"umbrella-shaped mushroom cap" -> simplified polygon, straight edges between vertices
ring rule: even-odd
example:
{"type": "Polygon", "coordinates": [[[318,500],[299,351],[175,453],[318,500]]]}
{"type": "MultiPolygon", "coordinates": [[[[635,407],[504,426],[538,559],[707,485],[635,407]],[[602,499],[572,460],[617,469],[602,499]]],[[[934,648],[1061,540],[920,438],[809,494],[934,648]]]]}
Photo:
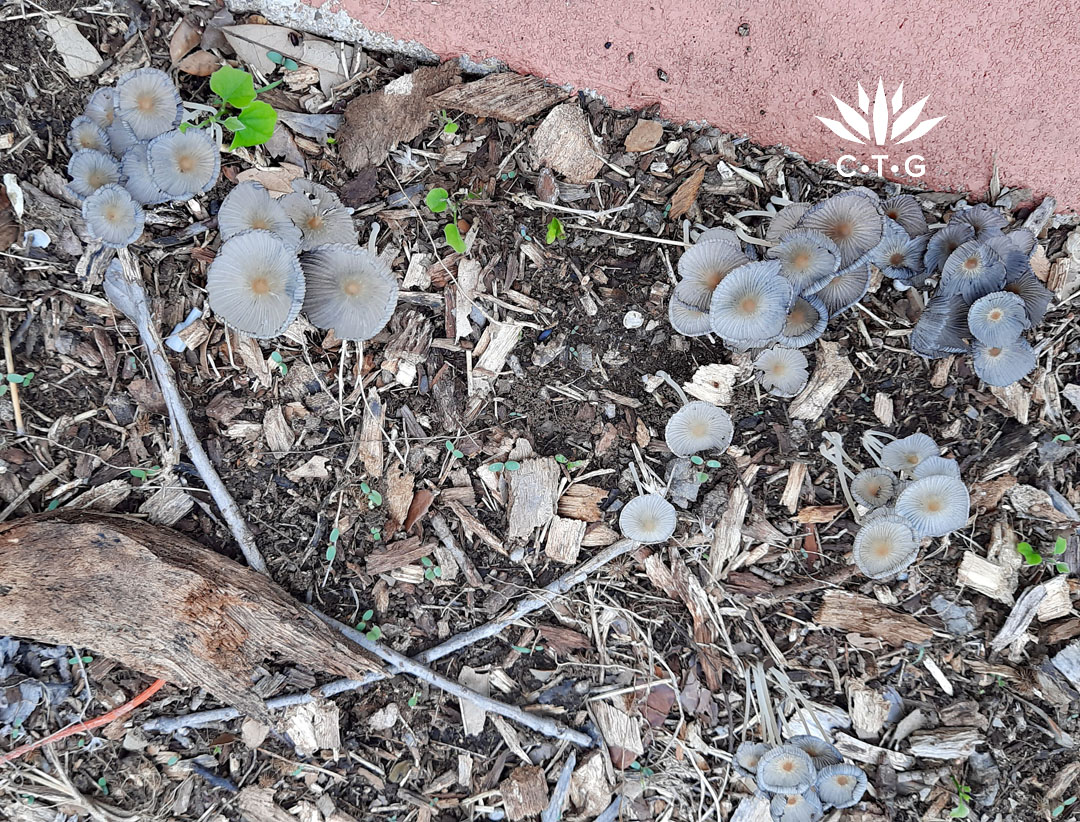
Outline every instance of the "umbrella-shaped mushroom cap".
{"type": "Polygon", "coordinates": [[[767,752],[771,746],[762,742],[743,741],[736,749],[732,763],[736,771],[742,775],[751,778],[755,777],[759,760],[763,754],[767,752]]]}
{"type": "Polygon", "coordinates": [[[999,256],[988,244],[977,240],[972,240],[962,245],[951,254],[945,263],[942,272],[940,290],[943,295],[960,295],[969,305],[982,296],[1001,289],[1005,283],[1005,268],[999,256]]]}
{"type": "Polygon", "coordinates": [[[974,239],[975,229],[968,223],[960,221],[950,223],[939,229],[930,237],[924,261],[926,271],[932,275],[939,273],[947,260],[955,250],[968,241],[974,239]]]}
{"type": "Polygon", "coordinates": [[[144,68],[127,73],[118,80],[114,98],[117,117],[129,124],[139,140],[150,140],[178,126],[183,116],[182,101],[174,83],[165,72],[151,68],[144,68]]]}
{"type": "Polygon", "coordinates": [[[153,205],[165,202],[171,199],[157,185],[150,172],[147,160],[147,148],[145,144],[137,143],[128,152],[124,157],[121,166],[124,179],[124,186],[136,201],[144,205],[153,205]]]}
{"type": "Polygon", "coordinates": [[[770,815],[775,822],[817,822],[823,818],[823,806],[817,793],[812,787],[802,794],[777,794],[770,800],[770,815]]]}
{"type": "Polygon", "coordinates": [[[67,144],[72,153],[87,149],[106,153],[110,151],[108,137],[104,129],[99,126],[94,120],[84,115],[73,119],[67,138],[67,144]]]}
{"type": "Polygon", "coordinates": [[[307,291],[304,302],[304,310],[309,320],[319,328],[333,329],[338,338],[348,340],[366,340],[376,335],[389,321],[397,304],[399,284],[387,264],[366,250],[353,245],[333,244],[318,247],[301,255],[300,262],[307,280],[307,291]]]}
{"type": "Polygon", "coordinates": [[[713,291],[710,307],[712,330],[726,341],[741,343],[772,339],[782,331],[794,294],[791,284],[779,274],[780,262],[772,261],[748,263],[730,272],[713,291]]]}
{"type": "Polygon", "coordinates": [[[797,735],[790,738],[789,743],[804,750],[811,758],[815,766],[819,770],[827,766],[841,762],[843,758],[837,748],[825,740],[813,735],[797,735]]]}
{"type": "Polygon", "coordinates": [[[893,471],[904,471],[911,472],[923,460],[931,456],[940,456],[940,448],[932,438],[922,433],[916,433],[906,437],[895,440],[885,445],[882,449],[880,461],[882,466],[893,471]]]}
{"type": "Polygon", "coordinates": [[[674,413],[667,423],[665,430],[665,441],[674,455],[684,457],[707,451],[724,451],[731,444],[734,429],[732,419],[726,410],[707,402],[695,401],[687,404],[674,413]]]}
{"type": "Polygon", "coordinates": [[[868,263],[860,263],[833,275],[823,286],[813,292],[822,302],[828,311],[830,318],[837,316],[851,307],[865,296],[869,288],[871,280],[871,271],[868,263]]]}
{"type": "Polygon", "coordinates": [[[969,492],[961,479],[945,475],[933,475],[914,481],[899,493],[896,503],[896,513],[908,521],[918,537],[934,537],[943,536],[965,526],[970,510],[969,492]]]}
{"type": "Polygon", "coordinates": [[[970,224],[975,232],[975,238],[980,240],[1002,234],[1003,230],[1008,224],[1007,218],[996,209],[987,204],[979,204],[959,210],[954,214],[950,223],[962,222],[970,224]]]}
{"type": "Polygon", "coordinates": [[[208,133],[197,129],[189,129],[184,132],[176,130],[166,132],[150,141],[148,148],[148,164],[154,180],[165,193],[176,199],[186,199],[212,188],[218,179],[220,168],[220,155],[217,146],[208,133]]]}
{"type": "Polygon", "coordinates": [[[124,121],[117,118],[106,130],[109,142],[110,150],[114,158],[121,162],[128,152],[135,146],[146,144],[137,138],[130,126],[124,121]]]}
{"type": "Polygon", "coordinates": [[[805,387],[809,379],[808,362],[806,356],[797,349],[775,346],[762,352],[755,360],[754,365],[761,373],[760,378],[762,385],[774,395],[782,397],[793,397],[805,387]]]}
{"type": "Polygon", "coordinates": [[[920,462],[912,472],[915,479],[921,479],[930,476],[941,475],[950,476],[961,479],[961,470],[956,460],[938,456],[930,456],[920,462]]]}
{"type": "Polygon", "coordinates": [[[1007,234],[1003,234],[986,237],[983,241],[997,253],[1005,268],[1006,279],[1016,276],[1030,269],[1030,252],[1026,250],[1026,237],[1031,233],[1025,230],[1019,230],[1007,234]]]}
{"type": "Polygon", "coordinates": [[[89,118],[102,129],[107,131],[114,121],[115,117],[115,89],[111,87],[101,87],[94,91],[89,98],[83,115],[89,118]]]}
{"type": "Polygon", "coordinates": [[[687,301],[692,303],[707,302],[718,284],[734,269],[749,262],[747,258],[740,248],[724,241],[697,242],[680,257],[678,264],[678,272],[687,301]]]}
{"type": "Polygon", "coordinates": [[[883,234],[884,221],[881,203],[872,192],[847,191],[834,196],[811,207],[799,222],[799,227],[812,229],[822,233],[836,244],[841,253],[840,268],[845,270],[859,261],[878,244],[883,234]]]}
{"type": "Polygon", "coordinates": [[[700,233],[694,241],[695,243],[718,242],[725,242],[734,246],[740,250],[742,249],[742,245],[737,233],[730,229],[719,227],[714,227],[705,230],[700,233]]]}
{"type": "Polygon", "coordinates": [[[694,337],[707,335],[712,330],[708,310],[709,301],[699,302],[691,302],[687,297],[686,290],[682,289],[686,283],[679,283],[673,291],[669,300],[668,309],[669,321],[676,332],[685,336],[694,337]]]}
{"type": "Polygon", "coordinates": [[[674,533],[677,522],[676,512],[673,506],[658,494],[645,494],[628,501],[620,513],[619,520],[620,529],[625,538],[644,544],[666,542],[674,533]]]}
{"type": "Polygon", "coordinates": [[[923,261],[929,236],[923,235],[914,238],[910,237],[895,223],[888,221],[889,228],[871,256],[871,262],[885,275],[906,285],[921,283],[926,279],[923,261]]]}
{"type": "Polygon", "coordinates": [[[823,302],[815,295],[810,294],[796,297],[786,319],[785,324],[777,340],[778,344],[791,348],[800,348],[811,344],[821,337],[826,330],[828,319],[828,312],[823,302]]]}
{"type": "Polygon", "coordinates": [[[863,769],[851,764],[841,763],[823,768],[817,776],[816,790],[821,801],[827,805],[840,809],[851,807],[858,803],[865,792],[867,785],[867,778],[863,769]]]}
{"type": "Polygon", "coordinates": [[[928,229],[927,222],[921,207],[915,197],[909,194],[898,194],[884,200],[883,207],[885,216],[900,225],[909,237],[915,238],[926,234],[928,229]]]}
{"type": "Polygon", "coordinates": [[[877,467],[871,467],[859,472],[852,480],[851,491],[857,501],[869,508],[878,508],[887,504],[895,495],[897,479],[894,473],[887,468],[877,467]]]}
{"type": "Polygon", "coordinates": [[[82,214],[90,234],[102,241],[103,245],[110,248],[123,248],[136,241],[143,232],[145,217],[143,210],[126,189],[117,184],[109,184],[100,187],[83,200],[82,214]]]}
{"type": "Polygon", "coordinates": [[[799,747],[789,744],[774,747],[760,757],[756,774],[758,787],[762,790],[770,793],[787,795],[803,793],[813,786],[816,780],[816,769],[809,755],[799,747]]]}
{"type": "Polygon", "coordinates": [[[119,183],[122,178],[120,166],[111,156],[99,151],[84,149],[74,153],[68,162],[67,171],[71,181],[68,186],[69,190],[81,199],[85,198],[103,186],[119,183]]]}
{"type": "Polygon", "coordinates": [[[779,244],[768,251],[768,256],[781,262],[780,274],[791,283],[796,293],[813,292],[829,281],[837,270],[840,258],[840,252],[836,245],[821,232],[803,228],[788,231],[779,244]]]}
{"type": "Polygon", "coordinates": [[[905,518],[894,513],[884,513],[864,522],[855,537],[853,548],[853,559],[860,571],[871,579],[887,579],[903,571],[913,563],[918,553],[919,539],[912,525],[905,518]]]}
{"type": "Polygon", "coordinates": [[[782,239],[785,234],[795,228],[798,223],[812,205],[808,203],[792,203],[779,211],[770,221],[766,233],[766,240],[776,242],[782,239]]]}
{"type": "Polygon", "coordinates": [[[1017,295],[1023,300],[1029,325],[1033,326],[1042,322],[1050,302],[1053,297],[1053,292],[1046,288],[1029,267],[1025,270],[1013,275],[1006,274],[1006,283],[1003,290],[1017,295]]]}
{"type": "Polygon", "coordinates": [[[976,343],[972,350],[974,370],[983,381],[992,386],[1003,387],[1010,385],[1027,376],[1036,367],[1036,355],[1030,344],[1021,337],[1005,344],[996,346],[988,346],[982,343],[976,343]]]}
{"type": "Polygon", "coordinates": [[[959,295],[946,296],[936,295],[927,304],[912,331],[910,342],[913,351],[922,356],[932,358],[940,357],[952,353],[963,353],[969,351],[969,345],[965,338],[969,332],[966,321],[968,308],[959,295]]]}
{"type": "Polygon", "coordinates": [[[299,179],[292,183],[293,192],[281,198],[279,202],[303,235],[301,250],[306,251],[322,245],[356,243],[357,237],[350,212],[333,192],[324,186],[307,180],[299,179]]]}
{"type": "Polygon", "coordinates": [[[290,247],[295,248],[299,246],[302,238],[301,231],[297,228],[281,206],[260,183],[251,181],[237,184],[222,201],[218,214],[218,226],[223,240],[247,230],[267,230],[277,235],[290,247]]]}
{"type": "Polygon", "coordinates": [[[281,238],[269,231],[257,230],[236,235],[224,241],[207,272],[207,288],[211,308],[227,324],[238,331],[256,338],[269,338],[283,333],[298,315],[305,293],[305,279],[294,251],[281,238]]]}
{"type": "Polygon", "coordinates": [[[968,324],[972,335],[980,342],[986,345],[1004,345],[1018,338],[1023,330],[1029,325],[1024,303],[1018,295],[1005,291],[989,293],[975,301],[971,306],[968,313],[968,324]]]}

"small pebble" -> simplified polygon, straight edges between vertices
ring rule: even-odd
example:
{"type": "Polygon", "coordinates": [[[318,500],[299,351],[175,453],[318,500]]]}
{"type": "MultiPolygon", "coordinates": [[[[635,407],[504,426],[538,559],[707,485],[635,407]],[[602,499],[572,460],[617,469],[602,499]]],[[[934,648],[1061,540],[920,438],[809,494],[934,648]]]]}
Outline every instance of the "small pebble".
{"type": "Polygon", "coordinates": [[[623,319],[623,324],[626,329],[635,329],[643,326],[644,320],[643,316],[639,311],[631,310],[626,313],[623,319]]]}

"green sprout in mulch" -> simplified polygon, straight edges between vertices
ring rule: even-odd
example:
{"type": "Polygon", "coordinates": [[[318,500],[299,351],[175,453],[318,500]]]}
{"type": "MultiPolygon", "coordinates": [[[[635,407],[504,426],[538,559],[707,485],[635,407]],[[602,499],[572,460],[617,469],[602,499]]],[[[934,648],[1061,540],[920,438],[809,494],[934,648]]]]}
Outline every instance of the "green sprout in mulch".
{"type": "MultiPolygon", "coordinates": [[[[1016,544],[1016,551],[1021,554],[1028,566],[1037,566],[1043,564],[1044,558],[1041,553],[1032,547],[1030,543],[1023,541],[1016,544]]],[[[1067,551],[1067,540],[1063,537],[1057,537],[1052,552],[1052,556],[1061,556],[1067,551]]],[[[1054,561],[1054,568],[1059,573],[1065,574],[1069,573],[1069,566],[1061,561],[1054,561]]]]}
{"type": "MultiPolygon", "coordinates": [[[[234,134],[230,148],[257,146],[265,143],[272,137],[278,118],[277,113],[269,103],[256,99],[259,94],[277,86],[280,81],[255,89],[253,76],[245,71],[224,65],[210,76],[210,87],[216,96],[216,112],[198,122],[181,124],[180,129],[211,127],[218,124],[234,134]]],[[[288,60],[295,66],[295,61],[288,60]]]]}
{"type": "Polygon", "coordinates": [[[363,632],[366,638],[371,641],[376,641],[382,636],[382,632],[379,626],[373,622],[374,610],[368,609],[361,615],[361,619],[355,628],[359,631],[363,632]]]}

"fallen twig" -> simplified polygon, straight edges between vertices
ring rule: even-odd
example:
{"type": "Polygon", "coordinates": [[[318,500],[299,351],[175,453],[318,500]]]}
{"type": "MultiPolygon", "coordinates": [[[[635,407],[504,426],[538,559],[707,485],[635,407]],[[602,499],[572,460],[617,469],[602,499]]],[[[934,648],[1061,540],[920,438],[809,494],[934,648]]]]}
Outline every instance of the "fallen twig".
{"type": "Polygon", "coordinates": [[[21,435],[26,433],[22,415],[19,391],[19,385],[12,381],[11,376],[15,371],[13,352],[9,328],[5,316],[3,326],[3,339],[5,358],[8,376],[7,381],[9,388],[16,427],[16,432],[21,435]]]}

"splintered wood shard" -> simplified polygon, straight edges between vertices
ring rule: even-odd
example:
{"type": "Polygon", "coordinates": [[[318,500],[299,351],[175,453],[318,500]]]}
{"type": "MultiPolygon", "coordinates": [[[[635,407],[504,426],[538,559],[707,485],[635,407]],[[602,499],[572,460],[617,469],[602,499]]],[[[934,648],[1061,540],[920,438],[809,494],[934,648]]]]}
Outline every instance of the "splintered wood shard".
{"type": "Polygon", "coordinates": [[[819,419],[835,398],[846,385],[854,374],[854,368],[847,358],[839,354],[839,344],[820,340],[820,348],[816,368],[807,386],[789,405],[789,414],[794,418],[810,422],[819,419]]]}
{"type": "Polygon", "coordinates": [[[824,596],[822,605],[816,617],[817,621],[821,626],[875,637],[892,646],[899,646],[906,642],[921,643],[929,641],[933,635],[933,631],[911,616],[894,611],[867,597],[843,591],[827,591],[824,596]]]}
{"type": "Polygon", "coordinates": [[[518,470],[508,473],[508,517],[509,521],[508,539],[528,538],[534,529],[545,524],[555,515],[559,476],[558,464],[553,458],[543,457],[522,461],[518,470]]]}
{"type": "Polygon", "coordinates": [[[488,75],[477,81],[454,86],[430,96],[429,100],[435,109],[455,109],[479,117],[487,117],[512,123],[519,123],[569,98],[568,92],[537,77],[522,75],[511,72],[501,72],[488,75]]]}

